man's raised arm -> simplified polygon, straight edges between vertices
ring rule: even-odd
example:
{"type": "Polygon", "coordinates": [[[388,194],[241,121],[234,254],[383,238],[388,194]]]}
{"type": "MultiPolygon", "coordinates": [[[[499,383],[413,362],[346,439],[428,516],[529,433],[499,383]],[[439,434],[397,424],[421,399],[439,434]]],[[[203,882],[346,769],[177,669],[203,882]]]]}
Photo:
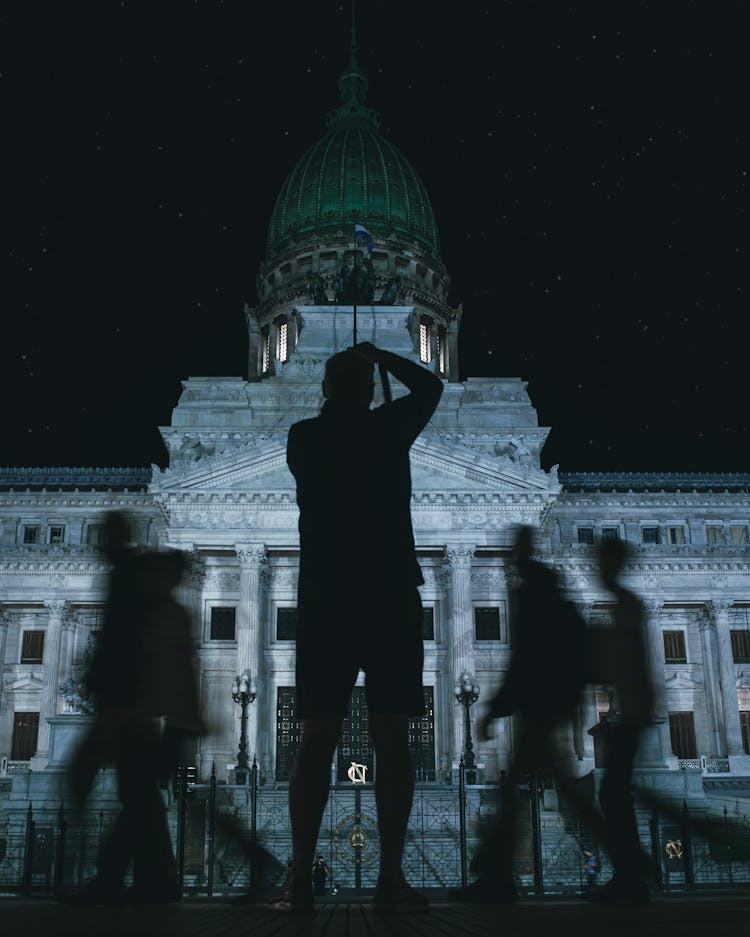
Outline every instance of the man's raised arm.
{"type": "Polygon", "coordinates": [[[362,353],[374,364],[381,364],[411,392],[406,396],[400,398],[390,405],[403,421],[411,442],[419,434],[429,420],[437,406],[443,391],[443,383],[438,377],[424,367],[396,354],[377,348],[369,343],[361,343],[356,346],[356,350],[362,353]]]}

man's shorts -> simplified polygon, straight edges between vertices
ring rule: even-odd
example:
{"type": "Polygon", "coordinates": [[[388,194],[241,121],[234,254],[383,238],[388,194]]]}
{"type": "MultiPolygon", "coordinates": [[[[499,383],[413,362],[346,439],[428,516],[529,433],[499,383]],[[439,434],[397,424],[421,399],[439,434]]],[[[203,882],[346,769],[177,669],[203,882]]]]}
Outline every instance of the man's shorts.
{"type": "Polygon", "coordinates": [[[421,716],[424,712],[422,681],[423,655],[421,598],[415,586],[390,591],[384,588],[379,595],[300,596],[296,651],[297,718],[345,717],[360,668],[364,671],[367,703],[370,712],[379,715],[421,716]]]}

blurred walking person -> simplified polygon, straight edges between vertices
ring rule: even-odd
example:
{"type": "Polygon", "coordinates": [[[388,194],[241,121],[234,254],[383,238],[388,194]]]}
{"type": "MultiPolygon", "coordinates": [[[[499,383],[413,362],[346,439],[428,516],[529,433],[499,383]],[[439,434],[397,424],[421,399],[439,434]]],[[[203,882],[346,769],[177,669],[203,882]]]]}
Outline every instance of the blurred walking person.
{"type": "Polygon", "coordinates": [[[646,620],[643,607],[637,596],[621,584],[620,577],[629,554],[629,544],[618,539],[604,539],[598,549],[599,571],[602,583],[616,601],[613,608],[614,630],[604,632],[608,644],[603,676],[613,684],[615,707],[605,726],[605,773],[600,788],[599,799],[607,823],[608,835],[607,847],[615,872],[611,880],[601,888],[586,895],[586,899],[599,903],[643,903],[650,899],[644,876],[644,862],[638,834],[632,791],[633,767],[642,733],[652,719],[654,695],[646,644],[646,620]]]}
{"type": "Polygon", "coordinates": [[[510,559],[521,583],[512,592],[510,617],[512,657],[505,679],[477,727],[478,736],[484,742],[490,738],[490,723],[497,718],[516,714],[518,731],[507,779],[501,790],[500,813],[471,861],[470,869],[479,877],[466,888],[453,890],[452,897],[465,901],[511,903],[518,899],[512,871],[518,809],[517,788],[530,772],[554,769],[558,785],[571,805],[587,818],[591,826],[603,833],[601,819],[565,777],[555,735],[559,728],[572,717],[586,683],[588,667],[588,645],[586,627],[572,604],[564,599],[556,574],[532,558],[534,530],[522,525],[516,529],[510,559]]]}
{"type": "MultiPolygon", "coordinates": [[[[97,863],[97,875],[74,902],[82,905],[157,904],[179,899],[177,873],[161,790],[176,768],[181,741],[204,730],[198,707],[190,639],[189,616],[172,595],[184,571],[184,557],[177,551],[140,554],[130,550],[121,539],[108,547],[115,562],[100,650],[94,658],[88,682],[99,703],[98,719],[74,764],[79,796],[85,793],[85,779],[106,760],[114,760],[122,809],[116,824],[103,844],[97,863]],[[132,861],[133,887],[126,891],[124,880],[132,861]]],[[[120,517],[110,520],[115,534],[122,529],[120,517]]]]}

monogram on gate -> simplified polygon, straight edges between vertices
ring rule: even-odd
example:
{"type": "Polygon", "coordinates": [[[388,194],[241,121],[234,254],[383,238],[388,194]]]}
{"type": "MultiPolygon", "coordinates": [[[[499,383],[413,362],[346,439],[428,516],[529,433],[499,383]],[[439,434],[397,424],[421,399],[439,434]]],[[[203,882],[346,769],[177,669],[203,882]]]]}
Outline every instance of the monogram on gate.
{"type": "Polygon", "coordinates": [[[366,783],[366,773],[368,769],[366,765],[357,763],[352,761],[350,767],[347,772],[348,777],[352,783],[366,783]]]}

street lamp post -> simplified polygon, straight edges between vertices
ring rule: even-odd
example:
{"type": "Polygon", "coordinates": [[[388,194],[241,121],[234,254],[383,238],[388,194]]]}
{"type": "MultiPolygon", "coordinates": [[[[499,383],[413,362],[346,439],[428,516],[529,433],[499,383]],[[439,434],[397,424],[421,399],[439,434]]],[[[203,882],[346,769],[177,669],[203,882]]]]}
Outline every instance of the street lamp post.
{"type": "Polygon", "coordinates": [[[464,708],[464,720],[465,732],[463,761],[465,770],[466,783],[476,784],[476,772],[470,724],[470,707],[478,700],[480,688],[473,675],[464,670],[455,685],[454,694],[456,699],[464,708]]]}
{"type": "Polygon", "coordinates": [[[247,783],[248,764],[247,743],[247,706],[257,698],[257,687],[247,668],[240,676],[236,676],[232,685],[232,698],[241,708],[241,726],[239,746],[235,771],[235,782],[242,785],[247,783]]]}

